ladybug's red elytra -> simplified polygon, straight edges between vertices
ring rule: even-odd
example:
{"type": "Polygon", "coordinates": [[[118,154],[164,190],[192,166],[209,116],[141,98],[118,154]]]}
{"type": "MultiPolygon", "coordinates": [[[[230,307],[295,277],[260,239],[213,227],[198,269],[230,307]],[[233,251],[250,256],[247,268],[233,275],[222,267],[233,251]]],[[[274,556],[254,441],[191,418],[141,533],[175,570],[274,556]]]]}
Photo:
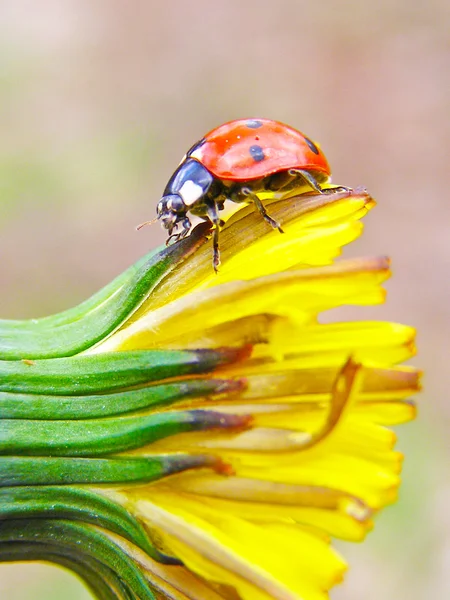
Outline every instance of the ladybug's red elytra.
{"type": "Polygon", "coordinates": [[[192,226],[188,213],[198,216],[214,224],[213,244],[214,248],[213,266],[216,271],[220,263],[219,234],[222,222],[219,213],[224,207],[225,199],[238,203],[253,201],[262,216],[268,224],[282,232],[280,224],[268,215],[258,195],[262,192],[288,192],[304,186],[305,182],[315,191],[322,193],[321,185],[330,181],[330,168],[326,159],[319,147],[302,133],[282,123],[268,119],[250,118],[231,121],[211,131],[188,151],[169,181],[157,206],[157,217],[169,234],[168,242],[180,240],[188,234],[192,226]]]}

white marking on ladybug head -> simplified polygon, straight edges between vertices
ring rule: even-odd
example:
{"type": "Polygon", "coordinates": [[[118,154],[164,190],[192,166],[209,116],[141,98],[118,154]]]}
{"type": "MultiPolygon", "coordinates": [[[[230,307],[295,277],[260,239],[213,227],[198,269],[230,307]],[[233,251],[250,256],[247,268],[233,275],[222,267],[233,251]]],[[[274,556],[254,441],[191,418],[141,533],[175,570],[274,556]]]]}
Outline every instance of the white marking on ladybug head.
{"type": "Polygon", "coordinates": [[[197,148],[189,154],[189,158],[192,158],[197,160],[197,161],[201,163],[202,162],[203,154],[203,148],[204,147],[200,146],[197,148]]]}
{"type": "Polygon", "coordinates": [[[187,180],[182,186],[178,192],[186,206],[191,206],[202,196],[204,192],[202,187],[191,180],[187,180]]]}

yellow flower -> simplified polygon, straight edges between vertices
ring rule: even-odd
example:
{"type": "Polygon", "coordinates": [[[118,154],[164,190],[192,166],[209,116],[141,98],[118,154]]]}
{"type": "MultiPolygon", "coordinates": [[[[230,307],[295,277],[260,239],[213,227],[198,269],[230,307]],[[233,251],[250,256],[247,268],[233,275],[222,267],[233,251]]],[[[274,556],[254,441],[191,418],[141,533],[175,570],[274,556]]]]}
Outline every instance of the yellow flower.
{"type": "MultiPolygon", "coordinates": [[[[194,430],[181,430],[126,452],[127,456],[198,457],[193,467],[151,482],[96,490],[124,507],[143,523],[159,552],[174,559],[172,564],[159,563],[121,538],[114,539],[144,570],[159,599],[325,600],[331,587],[341,581],[347,565],[330,545],[331,537],[360,542],[373,525],[373,515],[397,497],[402,458],[394,449],[395,435],[388,427],[413,419],[416,410],[407,397],[418,390],[418,371],[398,364],[414,355],[414,329],[394,323],[365,321],[324,323],[319,320],[322,312],[344,305],[370,305],[384,302],[383,282],[389,275],[389,262],[385,257],[334,261],[343,247],[362,233],[361,219],[375,203],[363,189],[350,192],[337,190],[321,195],[305,195],[268,203],[269,213],[283,225],[284,235],[272,230],[250,206],[238,211],[228,220],[221,233],[222,264],[218,276],[211,267],[211,241],[204,238],[183,263],[164,277],[136,312],[114,334],[85,353],[89,355],[156,349],[238,349],[230,363],[218,365],[208,376],[224,382],[224,388],[203,397],[185,398],[144,412],[176,418],[187,412],[198,425],[194,430]]],[[[198,376],[189,374],[175,381],[192,381],[198,376]]]]}

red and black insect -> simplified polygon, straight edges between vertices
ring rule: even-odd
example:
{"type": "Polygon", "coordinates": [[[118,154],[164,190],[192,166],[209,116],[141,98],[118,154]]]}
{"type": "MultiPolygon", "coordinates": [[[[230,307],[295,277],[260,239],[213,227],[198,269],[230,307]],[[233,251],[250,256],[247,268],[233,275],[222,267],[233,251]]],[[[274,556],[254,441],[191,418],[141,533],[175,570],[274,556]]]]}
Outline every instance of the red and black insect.
{"type": "Polygon", "coordinates": [[[222,222],[219,214],[226,199],[237,203],[253,201],[258,210],[267,223],[282,232],[280,224],[269,216],[258,195],[262,192],[287,192],[308,185],[318,193],[322,193],[322,184],[330,181],[330,167],[319,147],[302,133],[284,124],[268,119],[251,118],[232,121],[212,130],[189,150],[169,181],[157,206],[157,217],[169,234],[167,242],[180,240],[188,234],[191,228],[189,213],[210,221],[215,226],[213,235],[214,253],[213,264],[215,271],[220,263],[219,234],[222,222]]]}

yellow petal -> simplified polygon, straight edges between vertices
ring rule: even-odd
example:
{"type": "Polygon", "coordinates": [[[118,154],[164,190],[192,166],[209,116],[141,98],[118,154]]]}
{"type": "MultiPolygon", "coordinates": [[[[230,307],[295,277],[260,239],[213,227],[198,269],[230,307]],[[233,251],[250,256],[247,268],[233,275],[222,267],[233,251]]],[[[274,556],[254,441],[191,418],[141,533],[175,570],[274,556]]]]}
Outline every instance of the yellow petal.
{"type": "Polygon", "coordinates": [[[226,513],[241,517],[256,523],[279,522],[290,523],[294,522],[310,526],[334,536],[353,541],[361,541],[372,527],[371,512],[361,501],[339,491],[325,488],[306,487],[278,484],[256,480],[250,480],[237,477],[225,479],[218,475],[205,473],[197,476],[189,475],[174,478],[163,487],[169,488],[176,492],[187,492],[190,496],[197,495],[201,501],[226,513]]]}
{"type": "MultiPolygon", "coordinates": [[[[163,280],[142,308],[138,311],[133,319],[139,318],[149,310],[153,310],[179,297],[195,290],[242,278],[249,279],[257,276],[251,269],[256,266],[258,276],[265,275],[285,270],[299,264],[309,264],[308,260],[313,260],[313,264],[328,264],[331,256],[335,257],[340,247],[358,236],[362,229],[357,221],[365,215],[375,204],[372,198],[362,189],[348,192],[336,192],[332,194],[312,195],[303,195],[273,202],[267,204],[273,217],[282,223],[286,233],[282,234],[272,229],[261,217],[252,204],[239,210],[227,222],[221,233],[220,243],[222,264],[218,276],[214,272],[211,265],[212,243],[206,244],[185,262],[182,269],[176,270],[163,280]],[[324,254],[323,263],[304,245],[285,254],[276,248],[285,244],[284,237],[289,236],[292,241],[293,246],[313,229],[317,229],[317,233],[331,226],[330,232],[324,231],[324,242],[328,233],[333,237],[332,246],[324,254]],[[262,247],[269,248],[275,260],[261,260],[262,247]],[[331,228],[345,224],[341,234],[338,234],[331,228]],[[235,260],[233,268],[228,269],[228,264],[231,259],[235,260]],[[263,263],[267,267],[261,270],[263,263]]],[[[317,241],[311,238],[312,243],[317,241]]]]}
{"type": "Polygon", "coordinates": [[[233,585],[245,599],[259,598],[270,598],[284,600],[326,600],[325,590],[341,579],[344,568],[344,564],[323,540],[295,526],[286,529],[273,525],[258,526],[240,518],[227,514],[192,498],[154,490],[150,501],[138,501],[137,508],[142,516],[150,520],[153,526],[157,527],[167,543],[193,571],[205,578],[233,585]]]}
{"type": "MultiPolygon", "coordinates": [[[[186,336],[228,322],[255,314],[268,313],[288,316],[297,323],[309,323],[314,320],[319,312],[345,304],[375,304],[383,301],[384,293],[379,284],[389,275],[387,260],[380,258],[344,261],[332,266],[273,274],[250,281],[235,281],[189,295],[151,312],[136,322],[122,329],[96,348],[95,352],[161,347],[177,344],[186,336]]],[[[280,352],[283,348],[277,349],[273,343],[274,352],[280,352]]]]}

